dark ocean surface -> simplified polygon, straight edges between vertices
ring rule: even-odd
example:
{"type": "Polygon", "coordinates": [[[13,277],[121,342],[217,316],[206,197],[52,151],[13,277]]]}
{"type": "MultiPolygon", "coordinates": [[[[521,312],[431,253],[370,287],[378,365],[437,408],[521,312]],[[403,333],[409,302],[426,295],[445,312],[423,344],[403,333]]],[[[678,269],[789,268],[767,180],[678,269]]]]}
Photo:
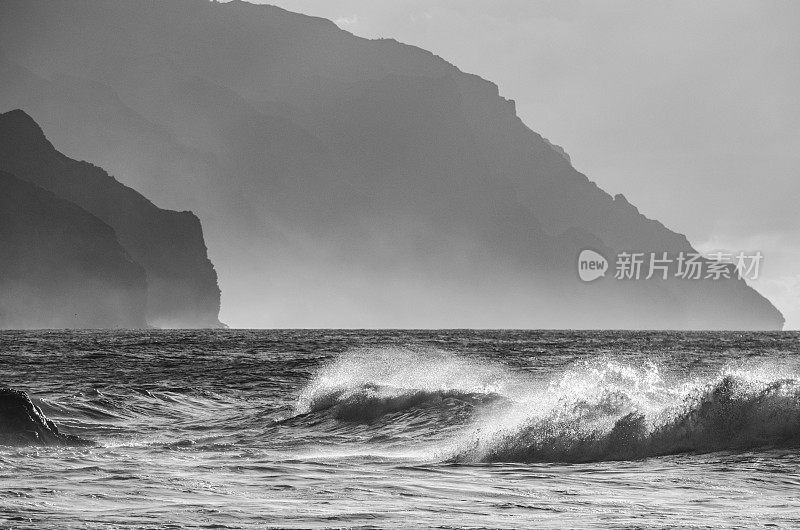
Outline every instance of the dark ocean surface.
{"type": "Polygon", "coordinates": [[[95,442],[91,447],[0,447],[0,526],[18,528],[284,528],[359,527],[368,528],[675,527],[800,527],[800,333],[539,332],[522,331],[225,331],[51,332],[0,332],[0,384],[26,391],[61,430],[95,442]]]}

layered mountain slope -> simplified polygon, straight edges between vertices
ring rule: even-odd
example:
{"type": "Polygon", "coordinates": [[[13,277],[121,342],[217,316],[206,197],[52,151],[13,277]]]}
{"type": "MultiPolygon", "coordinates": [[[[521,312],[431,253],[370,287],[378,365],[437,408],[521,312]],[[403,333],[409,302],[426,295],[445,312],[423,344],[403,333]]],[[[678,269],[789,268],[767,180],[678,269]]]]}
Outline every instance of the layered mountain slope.
{"type": "Polygon", "coordinates": [[[55,150],[38,125],[20,109],[0,115],[0,169],[39,186],[81,207],[112,227],[121,244],[136,262],[143,266],[147,276],[147,320],[151,325],[171,327],[218,327],[219,293],[215,272],[208,258],[199,221],[191,212],[174,212],[158,208],[137,192],[121,184],[99,167],[70,159],[55,150]]]}
{"type": "Polygon", "coordinates": [[[145,328],[146,279],[144,270],[132,260],[119,243],[112,228],[81,208],[41,188],[0,170],[0,311],[0,328],[145,328]]]}
{"type": "Polygon", "coordinates": [[[564,153],[518,120],[513,103],[500,97],[496,85],[464,72],[429,52],[389,40],[367,40],[353,36],[325,20],[238,1],[220,4],[197,0],[171,0],[166,2],[7,0],[0,7],[0,69],[4,74],[0,106],[25,106],[72,155],[97,161],[167,208],[193,208],[204,222],[210,253],[220,273],[226,318],[242,326],[421,327],[531,327],[780,328],[784,319],[770,303],[740,281],[617,282],[608,278],[589,285],[579,282],[574,268],[581,248],[594,248],[612,259],[617,251],[691,252],[686,238],[643,216],[621,196],[613,198],[572,167],[564,153]]]}

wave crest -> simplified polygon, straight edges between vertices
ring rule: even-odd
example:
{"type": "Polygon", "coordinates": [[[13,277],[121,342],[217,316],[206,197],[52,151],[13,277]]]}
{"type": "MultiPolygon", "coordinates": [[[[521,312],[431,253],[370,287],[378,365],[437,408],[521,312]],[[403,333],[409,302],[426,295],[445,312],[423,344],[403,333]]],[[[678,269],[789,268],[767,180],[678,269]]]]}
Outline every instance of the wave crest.
{"type": "Polygon", "coordinates": [[[608,460],[625,460],[692,452],[701,453],[762,448],[787,448],[800,446],[800,384],[794,379],[758,382],[727,373],[684,396],[680,404],[657,408],[640,407],[626,396],[613,392],[591,405],[580,399],[571,405],[551,410],[548,415],[531,417],[512,428],[500,428],[488,433],[478,430],[472,433],[467,443],[459,448],[452,460],[462,462],[586,462],[608,460]]]}
{"type": "Polygon", "coordinates": [[[575,363],[548,380],[542,371],[533,373],[510,369],[504,363],[467,358],[440,351],[385,348],[348,352],[320,370],[303,390],[295,406],[295,418],[302,418],[301,425],[317,429],[322,421],[334,421],[317,432],[348,432],[356,424],[367,424],[373,440],[392,440],[399,443],[419,444],[438,461],[465,462],[582,462],[632,459],[681,453],[800,447],[800,383],[795,372],[773,366],[726,367],[716,374],[666,373],[655,362],[638,363],[608,356],[575,363]]]}
{"type": "Polygon", "coordinates": [[[423,411],[429,408],[440,408],[477,405],[499,398],[494,394],[471,393],[454,390],[440,390],[436,391],[379,386],[371,384],[366,384],[357,388],[338,389],[313,397],[308,404],[308,413],[327,412],[338,420],[367,423],[372,422],[386,415],[416,409],[423,411]]]}
{"type": "Polygon", "coordinates": [[[300,415],[325,411],[341,421],[371,422],[387,414],[425,408],[453,405],[475,405],[501,398],[510,386],[506,371],[488,364],[472,362],[441,352],[404,349],[356,350],[343,355],[321,370],[302,392],[295,406],[295,414],[300,415]]]}

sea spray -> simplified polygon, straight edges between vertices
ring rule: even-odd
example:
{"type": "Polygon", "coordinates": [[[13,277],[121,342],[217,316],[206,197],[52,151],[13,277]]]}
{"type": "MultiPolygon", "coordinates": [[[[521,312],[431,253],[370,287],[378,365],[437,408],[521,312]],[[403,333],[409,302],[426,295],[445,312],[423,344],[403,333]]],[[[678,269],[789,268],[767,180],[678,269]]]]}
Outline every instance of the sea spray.
{"type": "Polygon", "coordinates": [[[462,358],[450,352],[428,349],[394,348],[356,349],[345,353],[319,371],[309,384],[302,391],[295,406],[295,413],[302,414],[338,406],[348,403],[358,404],[359,400],[364,400],[379,408],[371,411],[364,410],[371,418],[381,414],[381,407],[388,405],[385,410],[396,410],[428,401],[437,397],[458,396],[487,396],[510,397],[523,385],[521,381],[515,380],[503,365],[462,358]]]}
{"type": "Polygon", "coordinates": [[[765,367],[733,370],[725,369],[715,376],[706,378],[662,378],[658,367],[651,362],[642,368],[624,365],[612,360],[600,359],[569,370],[551,384],[544,394],[532,394],[528,400],[518,403],[500,417],[481,417],[452,457],[453,462],[583,462],[609,460],[626,460],[679,453],[750,449],[761,447],[796,447],[800,441],[800,385],[795,377],[776,376],[766,377],[765,367]]]}
{"type": "Polygon", "coordinates": [[[507,367],[503,362],[467,359],[450,352],[429,349],[375,348],[346,352],[321,369],[301,393],[294,408],[297,414],[322,414],[342,426],[353,423],[391,425],[393,432],[414,440],[420,435],[409,430],[426,428],[437,431],[428,433],[438,443],[434,451],[440,460],[458,462],[581,462],[631,459],[687,452],[704,452],[762,447],[796,447],[800,433],[800,387],[794,373],[778,366],[762,364],[726,365],[713,375],[670,374],[654,360],[638,365],[609,356],[580,361],[546,379],[507,367]]]}

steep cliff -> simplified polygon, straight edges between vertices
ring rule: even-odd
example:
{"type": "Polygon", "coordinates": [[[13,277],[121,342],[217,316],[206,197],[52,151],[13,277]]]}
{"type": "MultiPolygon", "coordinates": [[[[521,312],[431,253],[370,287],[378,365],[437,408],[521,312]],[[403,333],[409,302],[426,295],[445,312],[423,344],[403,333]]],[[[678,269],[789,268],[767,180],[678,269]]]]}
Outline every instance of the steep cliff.
{"type": "Polygon", "coordinates": [[[577,280],[576,258],[582,248],[601,250],[611,261],[618,251],[692,252],[688,239],[645,217],[622,197],[612,197],[572,167],[567,156],[517,118],[514,103],[499,96],[497,85],[462,71],[430,52],[388,40],[366,40],[342,31],[329,21],[235,0],[224,4],[195,0],[172,0],[167,2],[6,0],[0,8],[0,64],[5,82],[0,105],[23,106],[48,128],[68,153],[94,160],[169,208],[192,208],[202,219],[226,299],[225,314],[240,326],[457,327],[781,328],[784,319],[770,303],[740,280],[615,281],[610,277],[588,285],[577,280]]]}
{"type": "Polygon", "coordinates": [[[199,219],[189,211],[177,212],[160,209],[136,191],[120,183],[100,168],[88,163],[75,161],[59,153],[47,139],[38,125],[20,109],[0,115],[0,169],[41,187],[81,207],[112,227],[122,246],[147,273],[147,322],[158,327],[218,327],[219,293],[214,268],[208,259],[199,219]]]}
{"type": "Polygon", "coordinates": [[[58,197],[52,193],[0,170],[0,312],[0,328],[145,328],[146,282],[144,270],[132,260],[119,243],[112,228],[76,205],[58,197]]]}

